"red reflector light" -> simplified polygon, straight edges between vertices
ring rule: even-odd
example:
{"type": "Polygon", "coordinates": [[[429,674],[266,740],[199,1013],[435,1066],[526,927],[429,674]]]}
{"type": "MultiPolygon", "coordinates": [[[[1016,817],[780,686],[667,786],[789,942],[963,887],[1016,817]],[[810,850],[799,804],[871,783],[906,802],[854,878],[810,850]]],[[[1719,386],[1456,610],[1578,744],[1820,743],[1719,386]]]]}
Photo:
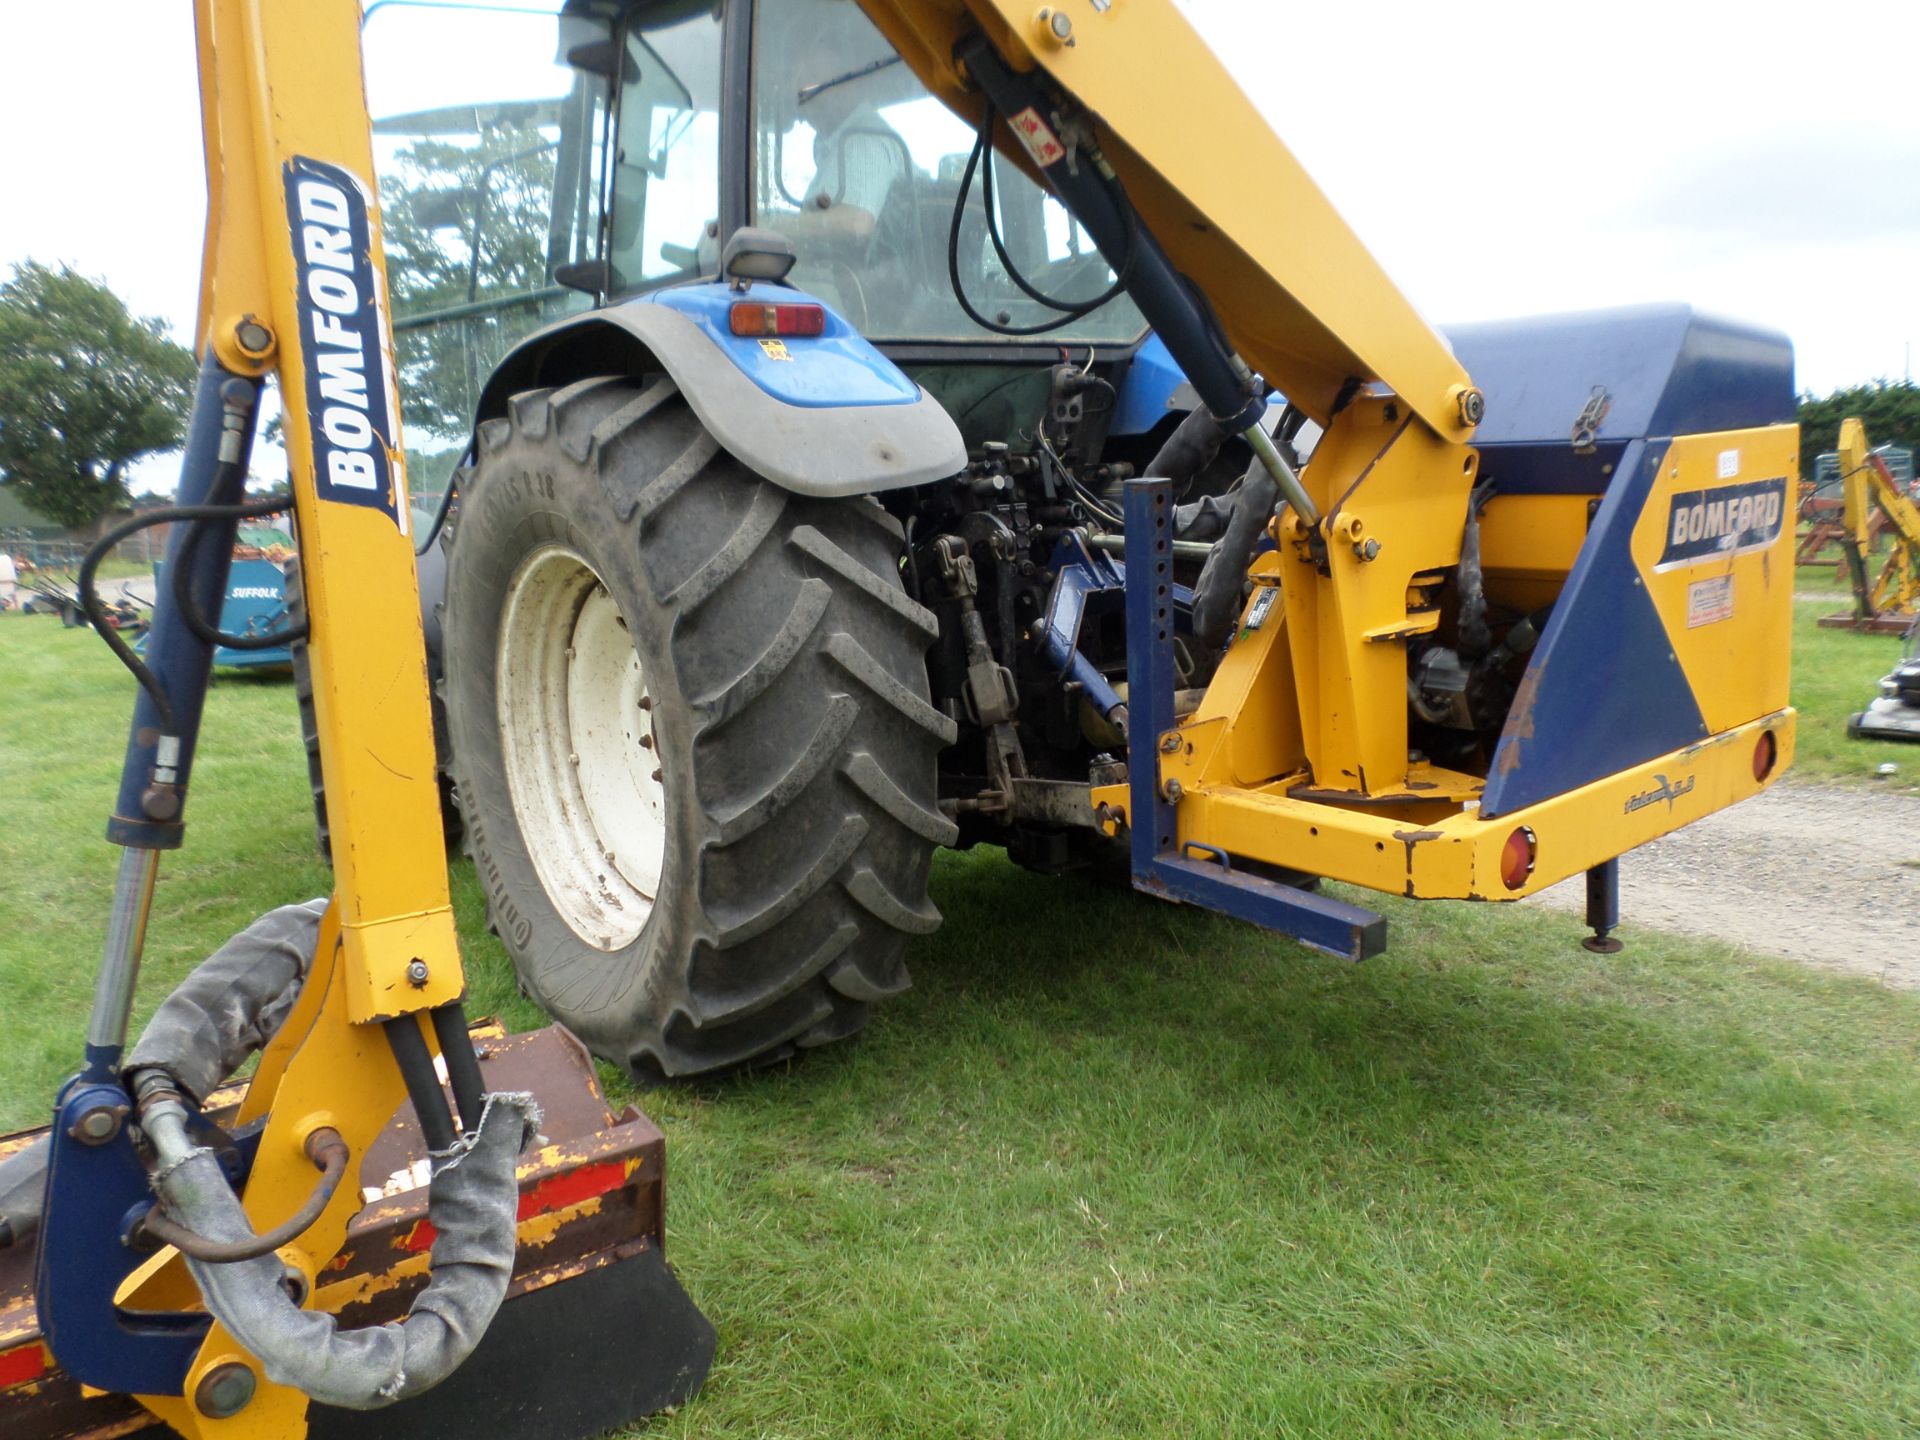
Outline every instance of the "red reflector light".
{"type": "Polygon", "coordinates": [[[1521,889],[1534,871],[1537,854],[1537,841],[1534,831],[1524,826],[1515,829],[1508,837],[1503,848],[1501,863],[1501,877],[1508,890],[1521,889]]]}
{"type": "Polygon", "coordinates": [[[1764,781],[1771,773],[1777,762],[1778,746],[1773,732],[1767,731],[1761,733],[1756,742],[1752,758],[1752,772],[1756,782],[1764,781]]]}
{"type": "Polygon", "coordinates": [[[824,334],[825,314],[822,306],[810,304],[736,302],[730,307],[730,330],[735,336],[758,337],[812,337],[824,334]]]}

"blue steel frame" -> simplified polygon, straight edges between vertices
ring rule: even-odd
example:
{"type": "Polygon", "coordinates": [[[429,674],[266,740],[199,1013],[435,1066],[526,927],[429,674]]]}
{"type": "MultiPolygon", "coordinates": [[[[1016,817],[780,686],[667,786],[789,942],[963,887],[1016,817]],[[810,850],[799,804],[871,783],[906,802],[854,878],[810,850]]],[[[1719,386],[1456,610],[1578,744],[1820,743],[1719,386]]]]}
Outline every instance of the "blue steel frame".
{"type": "Polygon", "coordinates": [[[1175,589],[1172,566],[1172,481],[1152,478],[1127,482],[1125,500],[1127,641],[1129,673],[1129,813],[1132,878],[1136,890],[1225,914],[1295,937],[1315,949],[1357,962],[1385,949],[1386,921],[1372,911],[1233,868],[1227,852],[1195,842],[1179,845],[1175,803],[1166,798],[1159,781],[1159,742],[1174,729],[1175,589]]]}

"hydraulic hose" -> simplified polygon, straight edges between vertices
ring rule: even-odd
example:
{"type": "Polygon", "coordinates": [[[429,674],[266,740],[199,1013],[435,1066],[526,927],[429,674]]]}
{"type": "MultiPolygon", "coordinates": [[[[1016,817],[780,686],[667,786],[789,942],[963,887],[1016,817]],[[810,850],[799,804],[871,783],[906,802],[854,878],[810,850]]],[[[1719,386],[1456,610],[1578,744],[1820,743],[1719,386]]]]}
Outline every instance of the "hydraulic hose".
{"type": "MultiPolygon", "coordinates": [[[[437,1232],[430,1254],[428,1283],[401,1322],[343,1332],[332,1314],[298,1308],[282,1283],[285,1267],[273,1255],[232,1263],[186,1260],[211,1314],[221,1322],[274,1383],[297,1389],[319,1403],[355,1410],[375,1409],[425,1391],[451,1374],[473,1350],[502,1303],[511,1275],[516,1243],[517,1157],[539,1128],[539,1113],[530,1094],[490,1095],[477,1131],[438,1157],[429,1189],[428,1220],[437,1232]]],[[[217,1243],[243,1245],[255,1237],[213,1151],[192,1144],[183,1107],[170,1099],[143,1113],[143,1125],[160,1162],[153,1181],[162,1202],[190,1230],[217,1243]]]]}
{"type": "Polygon", "coordinates": [[[140,1124],[158,1159],[152,1183],[161,1203],[144,1223],[149,1236],[179,1246],[208,1306],[275,1383],[295,1387],[319,1402],[349,1409],[373,1409],[427,1389],[454,1371],[484,1334],[506,1291],[513,1266],[518,1199],[516,1159],[540,1124],[531,1095],[494,1094],[479,1102],[480,1115],[468,1134],[433,1152],[428,1214],[437,1235],[430,1254],[429,1282],[404,1320],[369,1329],[341,1332],[333,1315],[299,1309],[283,1285],[284,1265],[272,1252],[308,1229],[322,1214],[351,1163],[344,1143],[332,1130],[316,1130],[307,1154],[322,1172],[315,1190],[298,1212],[268,1233],[256,1235],[213,1150],[196,1145],[188,1129],[188,1103],[198,1103],[273,1035],[290,1013],[306,980],[326,903],[318,900],[269,912],[207,959],[162,1004],[130,1055],[127,1069],[140,1099],[140,1124]]]}
{"type": "Polygon", "coordinates": [[[1210,652],[1226,644],[1241,609],[1245,579],[1258,541],[1272,518],[1279,491],[1267,467],[1256,457],[1250,466],[1230,510],[1225,532],[1209,553],[1194,591],[1191,629],[1196,641],[1210,652]]]}
{"type": "Polygon", "coordinates": [[[189,1258],[215,1264],[231,1264],[268,1255],[300,1238],[324,1213],[346,1171],[350,1156],[349,1149],[336,1131],[323,1127],[310,1136],[306,1151],[322,1173],[309,1197],[288,1220],[264,1233],[240,1241],[216,1242],[172,1221],[156,1207],[140,1223],[140,1230],[154,1242],[174,1246],[189,1258]]]}

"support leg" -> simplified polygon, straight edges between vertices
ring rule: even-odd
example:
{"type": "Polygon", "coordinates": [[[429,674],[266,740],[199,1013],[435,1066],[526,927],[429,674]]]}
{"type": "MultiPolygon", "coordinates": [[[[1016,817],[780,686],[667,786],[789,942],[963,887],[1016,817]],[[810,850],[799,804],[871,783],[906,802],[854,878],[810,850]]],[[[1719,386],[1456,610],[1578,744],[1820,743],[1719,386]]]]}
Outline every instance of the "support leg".
{"type": "Polygon", "coordinates": [[[1618,879],[1618,857],[1591,868],[1586,873],[1586,922],[1594,933],[1582,940],[1583,947],[1596,954],[1613,954],[1623,950],[1622,942],[1611,935],[1619,922],[1618,879]]]}

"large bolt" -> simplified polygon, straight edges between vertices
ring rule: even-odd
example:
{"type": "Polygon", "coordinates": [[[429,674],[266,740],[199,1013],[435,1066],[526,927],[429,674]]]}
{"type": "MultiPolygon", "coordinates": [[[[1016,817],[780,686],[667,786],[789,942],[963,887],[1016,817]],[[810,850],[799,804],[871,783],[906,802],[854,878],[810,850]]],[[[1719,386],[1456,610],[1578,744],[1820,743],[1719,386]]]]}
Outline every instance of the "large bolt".
{"type": "Polygon", "coordinates": [[[203,1415],[213,1419],[227,1419],[237,1414],[249,1404],[256,1390],[256,1379],[250,1367],[238,1361],[229,1361],[214,1365],[201,1379],[194,1391],[194,1405],[203,1415]]]}
{"type": "Polygon", "coordinates": [[[1462,424],[1469,427],[1476,427],[1484,420],[1485,401],[1483,392],[1476,387],[1462,387],[1457,393],[1458,413],[1462,424]]]}
{"type": "Polygon", "coordinates": [[[427,983],[429,976],[429,968],[424,960],[415,957],[407,966],[405,974],[408,981],[414,988],[423,988],[427,983]]]}
{"type": "Polygon", "coordinates": [[[141,808],[146,817],[157,822],[170,822],[180,814],[180,794],[177,786],[169,784],[151,784],[143,792],[141,798],[141,808]]]}
{"type": "Polygon", "coordinates": [[[1051,43],[1059,45],[1072,45],[1072,20],[1063,10],[1047,7],[1038,11],[1035,22],[1041,27],[1043,37],[1051,43]]]}
{"type": "Polygon", "coordinates": [[[270,329],[258,321],[251,315],[247,315],[235,326],[234,339],[239,349],[251,359],[264,359],[274,348],[274,337],[270,329]]]}
{"type": "Polygon", "coordinates": [[[1179,752],[1182,747],[1182,738],[1176,730],[1162,736],[1160,743],[1160,748],[1163,753],[1172,754],[1179,752]]]}
{"type": "Polygon", "coordinates": [[[108,1143],[118,1135],[127,1110],[126,1106],[100,1105],[85,1111],[75,1122],[69,1133],[82,1144],[96,1146],[108,1143]]]}

